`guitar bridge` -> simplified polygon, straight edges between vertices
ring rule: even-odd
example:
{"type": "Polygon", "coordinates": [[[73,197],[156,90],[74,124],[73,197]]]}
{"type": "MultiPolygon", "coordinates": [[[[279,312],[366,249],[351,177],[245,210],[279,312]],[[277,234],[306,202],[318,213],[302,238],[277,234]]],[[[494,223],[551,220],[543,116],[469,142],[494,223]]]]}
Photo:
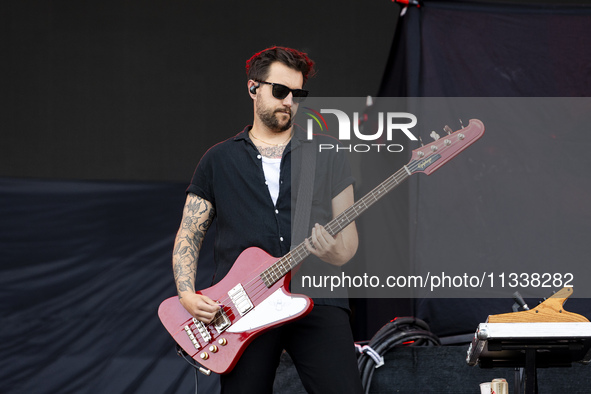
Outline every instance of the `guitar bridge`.
{"type": "Polygon", "coordinates": [[[195,318],[192,319],[192,320],[201,336],[205,342],[209,342],[211,340],[211,336],[207,329],[207,328],[204,323],[200,321],[195,318]]]}
{"type": "Polygon", "coordinates": [[[231,322],[222,306],[214,318],[213,324],[218,333],[221,333],[227,329],[231,324],[231,322]]]}
{"type": "Polygon", "coordinates": [[[186,326],[185,324],[184,329],[194,346],[196,350],[200,349],[200,347],[199,343],[193,333],[193,332],[187,324],[186,326]]]}
{"type": "Polygon", "coordinates": [[[246,292],[240,283],[229,291],[228,294],[236,307],[241,316],[243,316],[254,307],[246,292]]]}

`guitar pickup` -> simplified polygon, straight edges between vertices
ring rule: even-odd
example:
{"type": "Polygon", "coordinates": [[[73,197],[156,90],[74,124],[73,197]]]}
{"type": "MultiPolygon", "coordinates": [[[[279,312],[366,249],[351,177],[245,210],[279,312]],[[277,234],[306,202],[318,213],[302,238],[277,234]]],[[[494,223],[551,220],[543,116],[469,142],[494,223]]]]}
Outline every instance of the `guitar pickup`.
{"type": "Polygon", "coordinates": [[[231,322],[229,318],[222,307],[218,312],[214,318],[213,324],[218,333],[221,333],[228,328],[231,324],[231,322]]]}
{"type": "Polygon", "coordinates": [[[254,307],[246,292],[240,283],[229,291],[228,294],[236,307],[241,316],[243,316],[254,307]]]}

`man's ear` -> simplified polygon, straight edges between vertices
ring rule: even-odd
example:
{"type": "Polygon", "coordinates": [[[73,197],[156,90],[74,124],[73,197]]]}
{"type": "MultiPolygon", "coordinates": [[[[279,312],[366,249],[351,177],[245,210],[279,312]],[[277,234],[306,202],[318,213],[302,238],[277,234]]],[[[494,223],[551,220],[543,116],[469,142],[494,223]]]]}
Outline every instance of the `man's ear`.
{"type": "MultiPolygon", "coordinates": [[[[252,80],[251,79],[248,83],[249,87],[249,92],[251,95],[251,97],[255,95],[256,95],[256,91],[260,85],[260,83],[258,83],[252,80]]],[[[254,97],[253,98],[254,100],[254,97]]]]}

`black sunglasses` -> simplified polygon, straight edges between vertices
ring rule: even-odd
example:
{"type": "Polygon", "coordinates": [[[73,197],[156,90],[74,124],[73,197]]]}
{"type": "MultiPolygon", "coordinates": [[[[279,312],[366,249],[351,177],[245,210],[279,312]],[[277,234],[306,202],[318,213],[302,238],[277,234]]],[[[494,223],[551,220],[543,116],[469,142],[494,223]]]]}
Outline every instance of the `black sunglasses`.
{"type": "Polygon", "coordinates": [[[257,81],[255,82],[271,85],[272,87],[272,93],[275,98],[282,100],[288,96],[291,91],[293,98],[293,102],[299,103],[305,100],[309,93],[307,90],[299,89],[291,89],[285,85],[263,81],[257,81]]]}

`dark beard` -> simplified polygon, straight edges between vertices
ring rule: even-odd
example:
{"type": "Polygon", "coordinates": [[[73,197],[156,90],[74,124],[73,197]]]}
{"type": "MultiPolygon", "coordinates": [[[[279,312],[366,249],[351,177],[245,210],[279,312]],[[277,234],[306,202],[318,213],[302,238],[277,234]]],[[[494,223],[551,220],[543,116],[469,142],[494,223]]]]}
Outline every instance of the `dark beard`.
{"type": "Polygon", "coordinates": [[[264,125],[271,130],[278,132],[283,132],[289,130],[292,126],[291,109],[289,115],[289,120],[284,124],[280,124],[278,117],[277,118],[276,113],[283,111],[279,110],[272,111],[265,111],[259,110],[261,111],[257,111],[259,117],[264,125]]]}

